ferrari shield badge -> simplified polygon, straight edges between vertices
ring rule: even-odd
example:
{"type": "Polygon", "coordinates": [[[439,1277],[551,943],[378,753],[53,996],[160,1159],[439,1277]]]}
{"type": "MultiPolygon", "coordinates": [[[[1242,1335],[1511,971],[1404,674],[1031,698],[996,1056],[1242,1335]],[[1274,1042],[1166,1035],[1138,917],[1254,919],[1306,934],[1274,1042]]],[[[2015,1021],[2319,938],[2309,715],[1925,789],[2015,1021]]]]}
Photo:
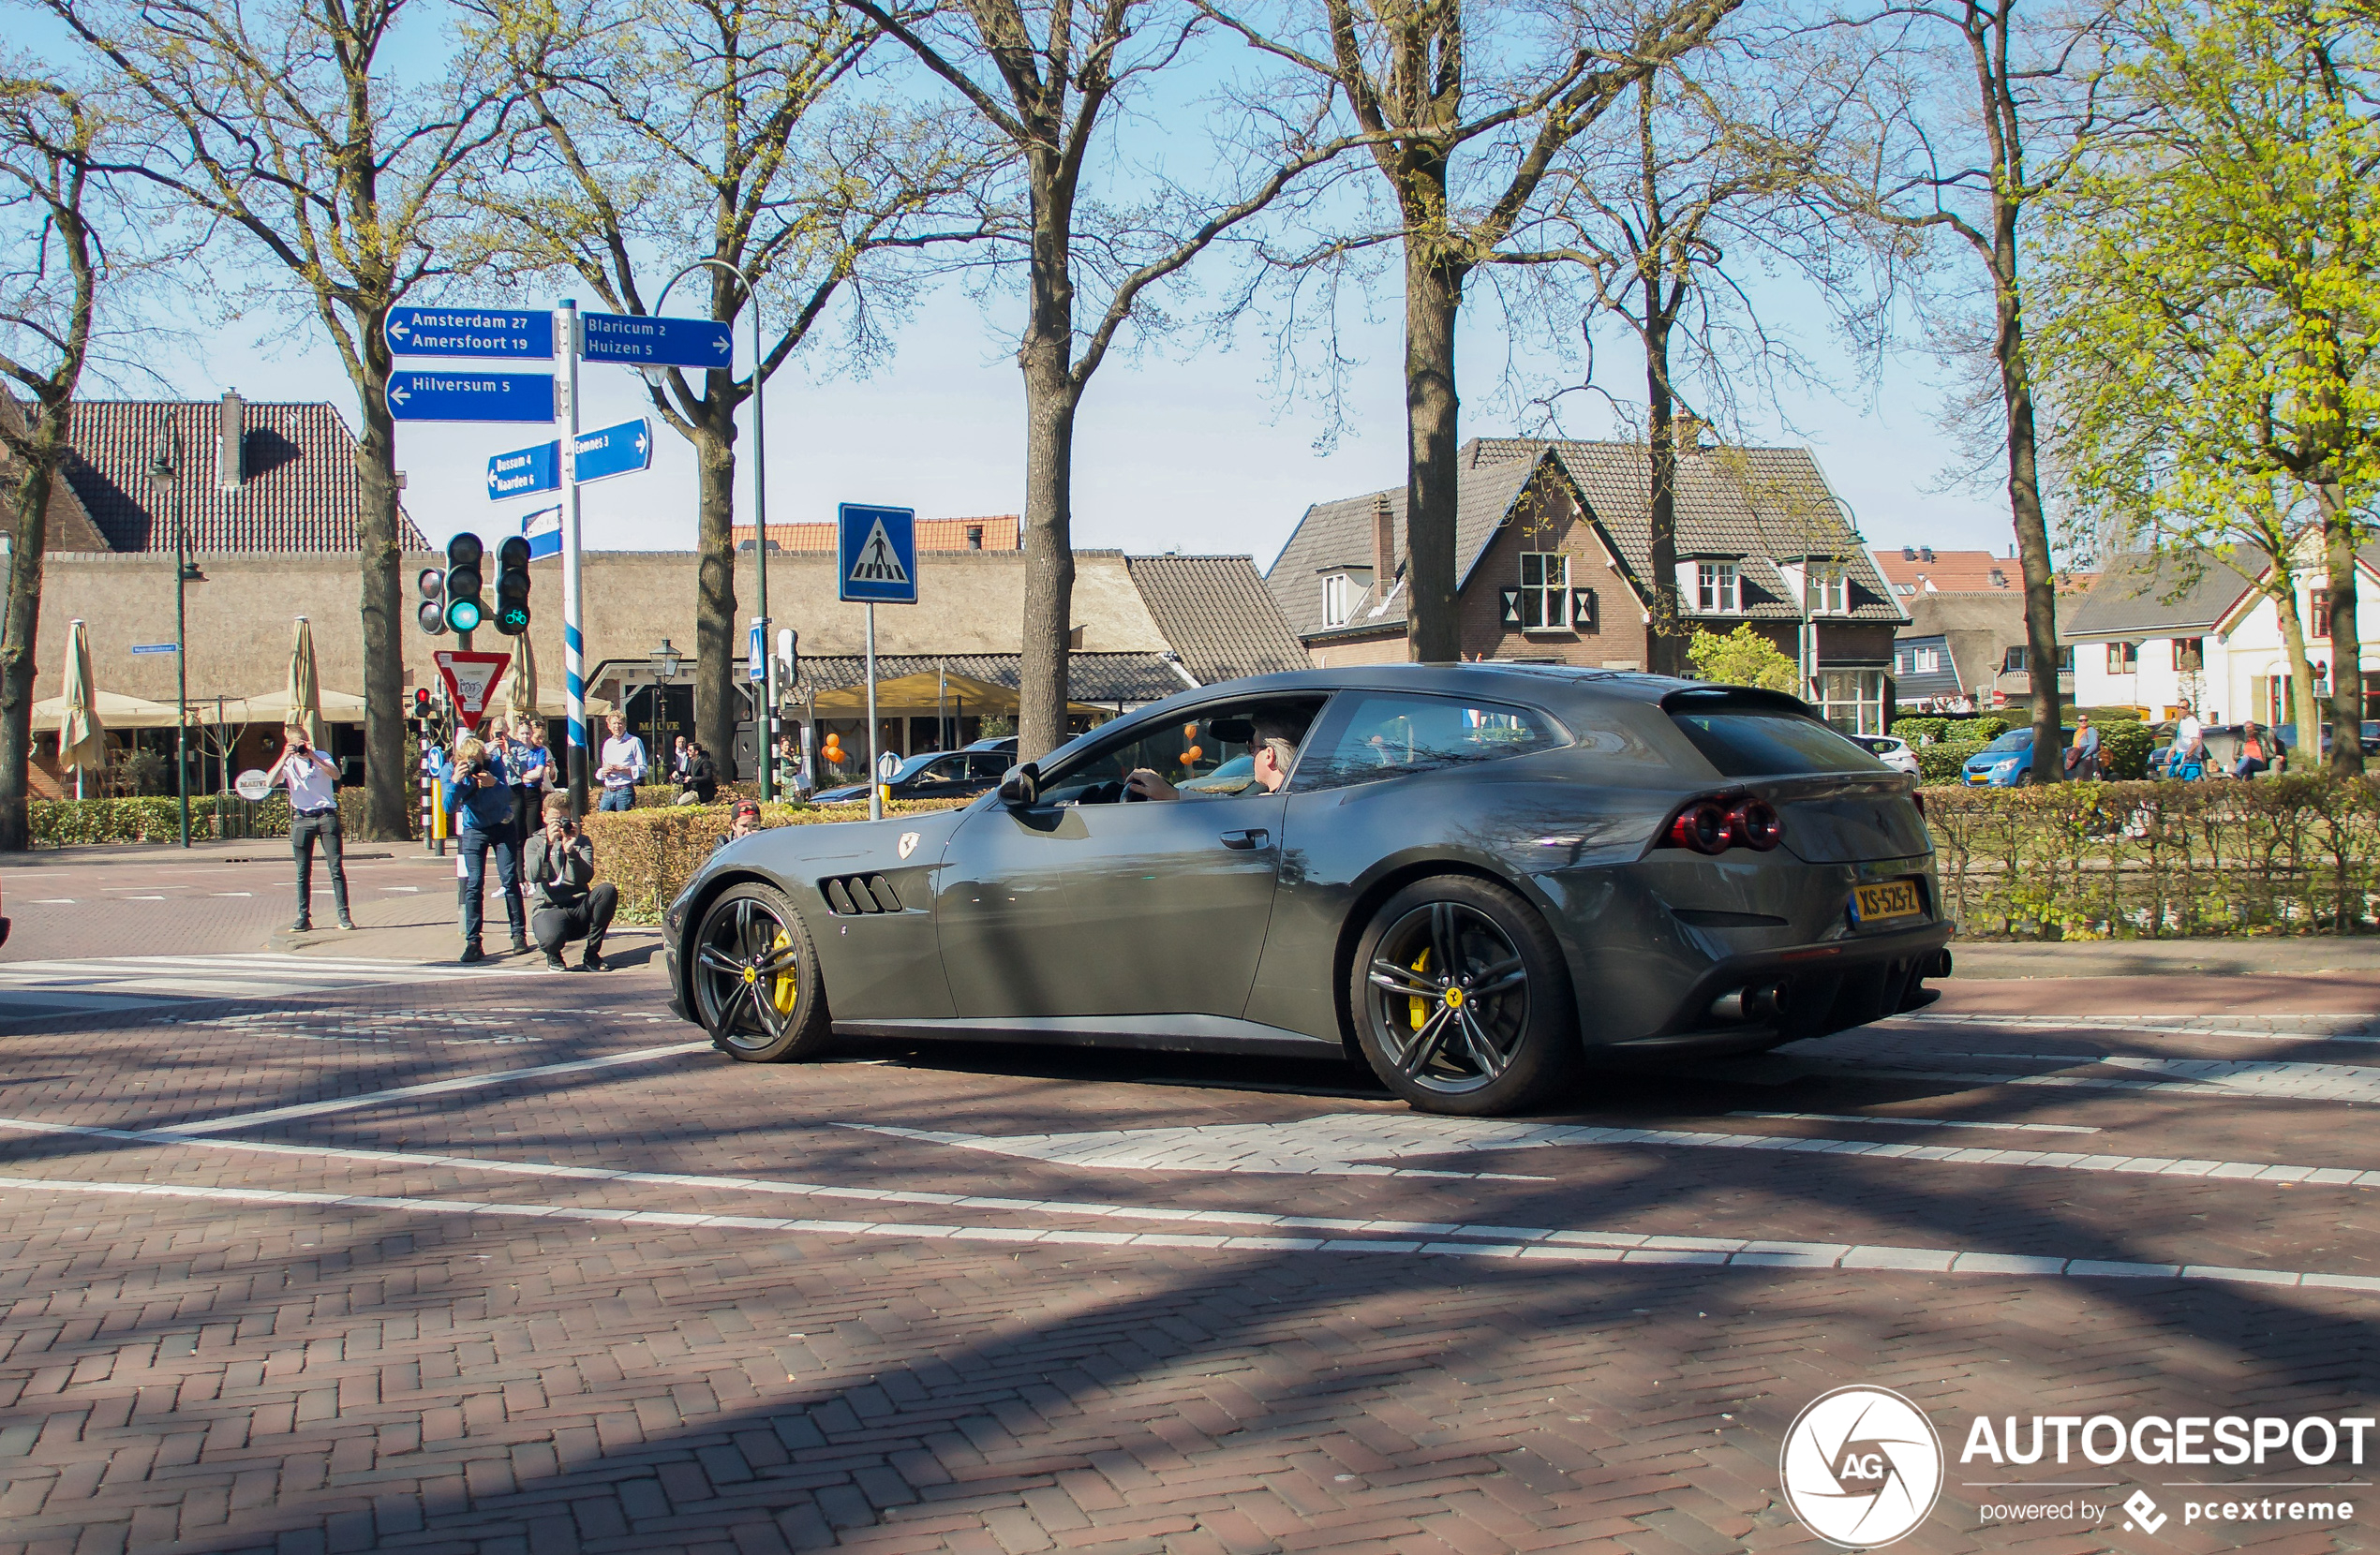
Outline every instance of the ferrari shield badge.
{"type": "Polygon", "coordinates": [[[900,836],[898,845],[899,857],[904,860],[909,857],[915,849],[920,839],[920,834],[914,832],[906,832],[900,836]]]}

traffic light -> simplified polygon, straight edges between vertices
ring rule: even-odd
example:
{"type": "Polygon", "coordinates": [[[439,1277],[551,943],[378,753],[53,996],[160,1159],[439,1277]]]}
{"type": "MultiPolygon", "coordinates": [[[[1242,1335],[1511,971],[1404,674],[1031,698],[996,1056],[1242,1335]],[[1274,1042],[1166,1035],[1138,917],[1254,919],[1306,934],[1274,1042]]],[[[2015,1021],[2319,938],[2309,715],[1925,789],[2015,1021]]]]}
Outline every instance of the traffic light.
{"type": "Polygon", "coordinates": [[[426,568],[420,572],[417,579],[417,586],[422,598],[417,609],[417,620],[422,631],[433,635],[442,635],[448,630],[445,615],[445,573],[440,568],[426,568]]]}
{"type": "Polygon", "coordinates": [[[495,624],[500,634],[516,637],[526,632],[531,620],[528,601],[530,577],[528,570],[530,553],[529,541],[519,535],[505,538],[498,545],[495,624]]]}
{"type": "Polygon", "coordinates": [[[413,693],[412,717],[416,721],[426,722],[432,716],[432,696],[427,688],[417,688],[413,693]]]}
{"type": "Polygon", "coordinates": [[[447,626],[458,633],[469,633],[482,625],[487,613],[483,598],[482,564],[484,553],[483,543],[475,534],[464,532],[452,537],[447,547],[448,565],[444,578],[445,619],[447,626]]]}

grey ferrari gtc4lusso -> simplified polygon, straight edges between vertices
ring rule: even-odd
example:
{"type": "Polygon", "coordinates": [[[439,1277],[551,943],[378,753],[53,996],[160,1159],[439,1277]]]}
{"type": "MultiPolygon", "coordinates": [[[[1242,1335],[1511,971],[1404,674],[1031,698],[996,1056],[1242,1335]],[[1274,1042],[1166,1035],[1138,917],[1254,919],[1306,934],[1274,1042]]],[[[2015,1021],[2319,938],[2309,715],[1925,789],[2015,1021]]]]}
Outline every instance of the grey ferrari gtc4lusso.
{"type": "Polygon", "coordinates": [[[1750,1051],[1840,1030],[1928,1003],[1949,959],[1930,840],[1913,784],[1782,694],[1620,673],[1487,663],[1318,670],[1241,680],[1185,692],[1082,734],[963,808],[859,822],[775,828],[722,846],[665,911],[674,1006],[738,1059],[805,1059],[840,1036],[1022,1041],[1360,1058],[1400,1095],[1425,1111],[1498,1116],[1550,1099],[1596,1056],[1750,1051]]]}

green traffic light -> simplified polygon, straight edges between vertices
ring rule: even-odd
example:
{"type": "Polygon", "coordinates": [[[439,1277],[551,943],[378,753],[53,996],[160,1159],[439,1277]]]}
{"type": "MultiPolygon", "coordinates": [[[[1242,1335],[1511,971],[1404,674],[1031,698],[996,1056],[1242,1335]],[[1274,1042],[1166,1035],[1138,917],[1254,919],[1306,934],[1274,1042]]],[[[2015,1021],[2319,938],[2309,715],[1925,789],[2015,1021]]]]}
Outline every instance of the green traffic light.
{"type": "Polygon", "coordinates": [[[496,617],[497,629],[501,633],[508,635],[522,635],[529,625],[530,614],[527,606],[510,605],[499,609],[496,617]]]}
{"type": "Polygon", "coordinates": [[[480,600],[467,597],[454,600],[449,602],[446,614],[447,623],[454,631],[464,632],[475,630],[484,619],[480,600]]]}

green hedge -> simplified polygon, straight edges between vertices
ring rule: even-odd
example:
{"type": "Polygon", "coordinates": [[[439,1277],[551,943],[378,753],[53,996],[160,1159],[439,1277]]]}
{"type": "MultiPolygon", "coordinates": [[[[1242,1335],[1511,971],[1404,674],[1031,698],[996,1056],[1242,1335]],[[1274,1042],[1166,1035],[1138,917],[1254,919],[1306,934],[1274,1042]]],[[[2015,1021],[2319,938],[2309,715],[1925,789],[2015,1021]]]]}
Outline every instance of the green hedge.
{"type": "Polygon", "coordinates": [[[2007,720],[1995,716],[1955,718],[1925,716],[1901,718],[1889,726],[1889,733],[1917,747],[1944,742],[1984,744],[2006,732],[2007,720]]]}
{"type": "Polygon", "coordinates": [[[2018,789],[1928,788],[1925,795],[1947,909],[1969,938],[2102,939],[2269,933],[2361,932],[2380,926],[2380,790],[2370,780],[2311,776],[2241,781],[2064,783],[2018,789]]]}
{"type": "MultiPolygon", "coordinates": [[[[35,847],[172,842],[180,839],[179,801],[171,795],[29,802],[29,831],[35,847]]],[[[234,797],[224,804],[234,823],[225,832],[217,831],[217,795],[192,795],[190,803],[192,838],[212,840],[220,836],[284,838],[289,833],[290,814],[286,792],[276,792],[254,806],[234,797]]],[[[337,794],[345,835],[350,842],[362,838],[368,803],[362,788],[345,788],[337,794]]]]}
{"type": "MultiPolygon", "coordinates": [[[[623,921],[651,924],[707,859],[732,823],[732,805],[641,805],[628,812],[590,812],[584,821],[586,834],[595,848],[598,881],[611,881],[620,891],[619,914],[623,921]]],[[[865,799],[833,806],[766,805],[762,807],[763,826],[805,825],[868,820],[865,799]]],[[[884,810],[889,816],[952,808],[970,800],[896,801],[884,810]]]]}

